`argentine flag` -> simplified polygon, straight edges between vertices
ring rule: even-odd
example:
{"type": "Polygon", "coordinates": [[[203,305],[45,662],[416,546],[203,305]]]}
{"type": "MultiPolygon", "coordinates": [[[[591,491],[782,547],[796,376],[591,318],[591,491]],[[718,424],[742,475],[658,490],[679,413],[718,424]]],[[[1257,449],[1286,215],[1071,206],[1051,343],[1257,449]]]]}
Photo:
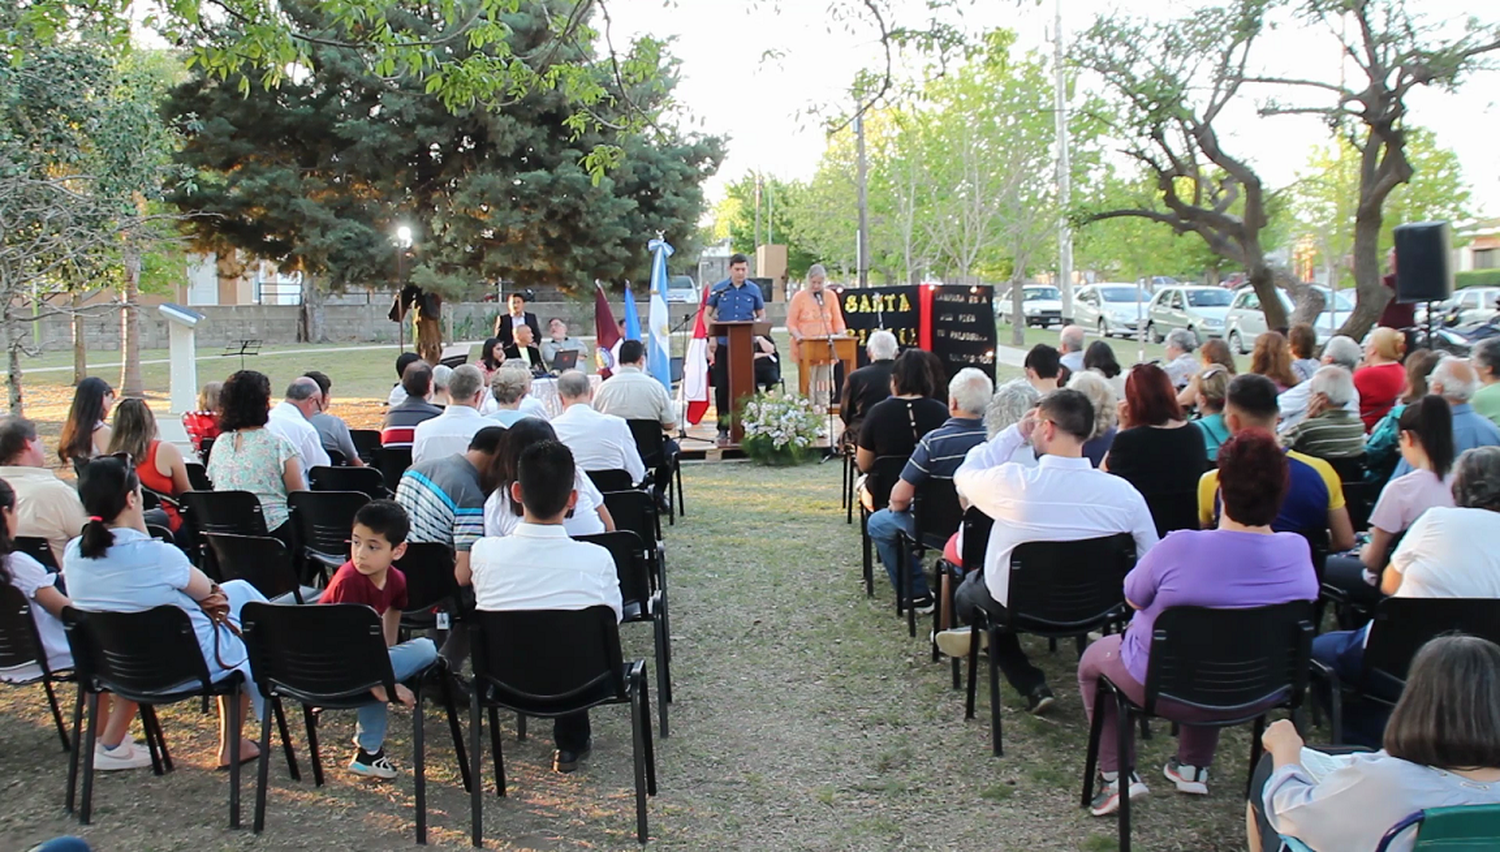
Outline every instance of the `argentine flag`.
{"type": "Polygon", "coordinates": [[[654,254],[651,277],[651,293],[648,318],[649,335],[646,341],[647,371],[670,392],[671,388],[670,359],[670,320],[666,298],[668,279],[667,260],[675,251],[664,239],[659,237],[648,244],[648,248],[654,254]]]}

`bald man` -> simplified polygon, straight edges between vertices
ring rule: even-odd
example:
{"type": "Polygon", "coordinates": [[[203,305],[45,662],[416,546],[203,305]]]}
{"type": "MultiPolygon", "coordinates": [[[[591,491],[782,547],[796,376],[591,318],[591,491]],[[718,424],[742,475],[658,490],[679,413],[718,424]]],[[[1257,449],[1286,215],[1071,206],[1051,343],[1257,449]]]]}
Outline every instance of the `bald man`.
{"type": "Polygon", "coordinates": [[[304,473],[314,466],[326,466],[330,464],[330,459],[323,447],[318,431],[307,419],[321,411],[321,389],[314,379],[304,376],[296,379],[288,386],[284,400],[270,410],[267,428],[273,432],[287,438],[297,450],[302,464],[304,473]]]}

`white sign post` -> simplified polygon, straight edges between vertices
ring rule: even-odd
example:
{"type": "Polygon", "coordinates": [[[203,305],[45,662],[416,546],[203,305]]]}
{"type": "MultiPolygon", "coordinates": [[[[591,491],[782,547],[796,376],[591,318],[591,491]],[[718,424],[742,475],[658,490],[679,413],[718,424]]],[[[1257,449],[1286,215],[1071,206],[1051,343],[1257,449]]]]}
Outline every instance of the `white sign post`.
{"type": "Polygon", "coordinates": [[[159,306],[159,313],[169,321],[170,335],[170,414],[178,415],[195,410],[198,388],[196,373],[196,353],[195,326],[205,318],[204,314],[177,304],[167,303],[159,306]]]}

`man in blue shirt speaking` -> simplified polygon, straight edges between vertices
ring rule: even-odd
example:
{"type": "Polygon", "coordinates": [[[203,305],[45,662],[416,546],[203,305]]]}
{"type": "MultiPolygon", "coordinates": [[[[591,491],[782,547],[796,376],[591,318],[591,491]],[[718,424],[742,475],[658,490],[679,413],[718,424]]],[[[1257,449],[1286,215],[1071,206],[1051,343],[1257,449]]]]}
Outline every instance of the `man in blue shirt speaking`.
{"type": "MultiPolygon", "coordinates": [[[[714,285],[707,302],[710,321],[762,321],[765,317],[765,304],[759,285],[747,281],[748,259],[744,254],[736,253],[730,257],[729,278],[714,285]]],[[[728,356],[727,337],[718,337],[711,352],[713,381],[718,421],[718,443],[723,446],[729,442],[729,422],[732,411],[728,383],[728,356]]]]}

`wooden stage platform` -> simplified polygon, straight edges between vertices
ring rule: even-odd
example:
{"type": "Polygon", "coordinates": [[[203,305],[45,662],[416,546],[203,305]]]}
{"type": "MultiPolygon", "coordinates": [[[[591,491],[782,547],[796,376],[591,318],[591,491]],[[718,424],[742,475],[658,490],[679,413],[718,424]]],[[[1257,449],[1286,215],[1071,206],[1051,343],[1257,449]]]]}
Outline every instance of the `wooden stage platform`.
{"type": "MultiPolygon", "coordinates": [[[[743,451],[736,445],[717,447],[717,420],[711,416],[707,416],[696,426],[688,426],[685,434],[673,434],[681,449],[681,458],[685,461],[706,461],[713,462],[737,460],[745,458],[743,451]]],[[[832,419],[834,437],[843,431],[843,422],[835,415],[832,419]]],[[[830,444],[828,437],[820,437],[813,446],[820,451],[827,448],[830,444]]]]}

